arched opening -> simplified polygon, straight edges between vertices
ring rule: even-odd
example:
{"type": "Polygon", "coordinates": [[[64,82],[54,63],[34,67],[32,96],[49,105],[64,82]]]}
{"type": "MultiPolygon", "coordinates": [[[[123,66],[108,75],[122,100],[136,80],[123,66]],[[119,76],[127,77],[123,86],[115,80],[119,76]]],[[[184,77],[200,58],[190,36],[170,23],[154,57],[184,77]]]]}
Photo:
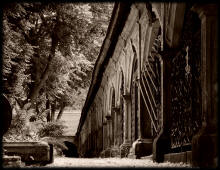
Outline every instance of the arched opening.
{"type": "Polygon", "coordinates": [[[111,114],[112,122],[111,120],[112,126],[111,124],[112,132],[111,141],[111,145],[114,145],[115,143],[115,139],[116,141],[115,136],[115,131],[116,127],[115,127],[117,123],[116,122],[116,117],[114,109],[115,107],[115,91],[113,87],[112,89],[112,93],[111,108],[111,114]]]}
{"type": "Polygon", "coordinates": [[[69,149],[65,150],[62,151],[65,156],[68,157],[79,157],[78,150],[77,151],[77,146],[73,143],[68,141],[64,141],[65,146],[69,149]]]}

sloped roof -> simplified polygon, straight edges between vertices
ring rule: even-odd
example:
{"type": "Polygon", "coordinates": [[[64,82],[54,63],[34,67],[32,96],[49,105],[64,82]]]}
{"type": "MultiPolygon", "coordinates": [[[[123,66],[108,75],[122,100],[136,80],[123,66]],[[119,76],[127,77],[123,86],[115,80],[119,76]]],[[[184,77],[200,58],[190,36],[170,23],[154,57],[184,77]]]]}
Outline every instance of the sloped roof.
{"type": "Polygon", "coordinates": [[[106,36],[103,43],[97,60],[96,61],[92,76],[91,84],[89,89],[85,103],[83,107],[80,119],[79,124],[76,135],[77,136],[80,131],[85,120],[89,109],[101,84],[103,73],[114,51],[119,36],[122,31],[128,16],[130,9],[131,3],[116,2],[114,6],[112,14],[106,35],[106,36]]]}

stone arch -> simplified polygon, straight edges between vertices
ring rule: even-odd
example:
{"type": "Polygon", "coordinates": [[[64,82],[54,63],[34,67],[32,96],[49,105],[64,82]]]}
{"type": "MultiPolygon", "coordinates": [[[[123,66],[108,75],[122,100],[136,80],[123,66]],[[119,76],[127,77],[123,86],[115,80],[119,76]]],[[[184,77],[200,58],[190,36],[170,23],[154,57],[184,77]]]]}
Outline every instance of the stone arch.
{"type": "MultiPolygon", "coordinates": [[[[122,67],[121,67],[118,72],[117,87],[115,88],[116,90],[116,97],[115,95],[116,99],[116,107],[120,107],[121,101],[121,93],[122,93],[121,89],[122,83],[124,86],[124,73],[122,67]]],[[[123,93],[124,95],[124,92],[123,93]]]]}
{"type": "Polygon", "coordinates": [[[107,93],[108,95],[107,90],[108,89],[104,88],[103,93],[103,105],[104,117],[104,121],[106,121],[105,117],[108,113],[108,100],[107,93]]]}
{"type": "MultiPolygon", "coordinates": [[[[111,116],[111,110],[112,102],[113,92],[115,96],[115,89],[113,85],[113,83],[109,89],[108,103],[108,111],[111,116]]],[[[115,101],[114,100],[114,102],[115,102],[115,101]]],[[[115,106],[115,103],[114,104],[115,106]]]]}
{"type": "Polygon", "coordinates": [[[163,26],[163,22],[164,18],[163,20],[164,14],[163,16],[164,8],[164,4],[162,3],[153,3],[151,4],[152,6],[152,10],[154,13],[157,19],[159,20],[161,26],[162,24],[163,26]]]}
{"type": "Polygon", "coordinates": [[[131,63],[129,64],[130,66],[128,68],[128,87],[127,87],[128,89],[128,93],[132,92],[131,91],[132,72],[135,62],[136,62],[138,68],[138,56],[136,48],[132,42],[132,39],[131,41],[131,45],[133,53],[133,56],[131,58],[131,63]]]}

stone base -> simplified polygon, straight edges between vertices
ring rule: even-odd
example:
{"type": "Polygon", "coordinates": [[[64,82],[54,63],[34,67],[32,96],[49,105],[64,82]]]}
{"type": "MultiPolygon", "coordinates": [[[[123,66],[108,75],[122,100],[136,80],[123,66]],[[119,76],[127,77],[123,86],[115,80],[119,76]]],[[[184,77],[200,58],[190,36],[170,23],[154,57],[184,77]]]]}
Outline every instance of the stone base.
{"type": "Polygon", "coordinates": [[[111,148],[108,148],[104,150],[100,153],[100,157],[102,158],[106,158],[111,157],[111,148]]]}
{"type": "Polygon", "coordinates": [[[105,158],[107,158],[111,157],[111,148],[107,148],[105,151],[105,158]]]}
{"type": "Polygon", "coordinates": [[[116,157],[120,157],[120,148],[118,147],[111,147],[113,148],[108,148],[102,151],[99,155],[101,158],[116,157]]]}
{"type": "Polygon", "coordinates": [[[169,161],[167,162],[177,163],[181,162],[186,163],[191,165],[192,163],[192,152],[190,151],[185,151],[187,152],[173,153],[165,154],[164,157],[164,162],[169,161]]]}
{"type": "Polygon", "coordinates": [[[100,154],[99,156],[102,158],[106,157],[105,156],[105,151],[103,150],[100,154]]]}
{"type": "Polygon", "coordinates": [[[132,158],[139,159],[140,157],[147,156],[152,154],[152,147],[153,143],[152,139],[140,139],[136,140],[132,145],[132,149],[131,147],[130,152],[128,156],[130,158],[132,158]]]}
{"type": "Polygon", "coordinates": [[[160,162],[164,162],[164,154],[169,153],[170,153],[171,143],[168,133],[164,133],[163,129],[155,139],[154,138],[153,145],[153,161],[160,163],[160,162]]]}
{"type": "Polygon", "coordinates": [[[217,139],[217,134],[215,133],[211,134],[208,130],[208,128],[203,128],[198,134],[193,137],[192,142],[192,163],[193,167],[209,167],[216,168],[217,166],[217,161],[218,157],[217,152],[218,151],[217,144],[218,140],[217,139]]]}
{"type": "Polygon", "coordinates": [[[129,152],[131,146],[130,143],[123,143],[120,147],[120,156],[121,158],[126,157],[128,156],[129,152]]]}
{"type": "Polygon", "coordinates": [[[11,167],[20,167],[24,166],[24,163],[21,162],[21,157],[19,156],[10,156],[4,155],[2,159],[3,163],[2,161],[2,165],[4,168],[11,167]]]}
{"type": "Polygon", "coordinates": [[[111,157],[120,157],[120,148],[118,147],[115,147],[111,148],[111,157]]]}

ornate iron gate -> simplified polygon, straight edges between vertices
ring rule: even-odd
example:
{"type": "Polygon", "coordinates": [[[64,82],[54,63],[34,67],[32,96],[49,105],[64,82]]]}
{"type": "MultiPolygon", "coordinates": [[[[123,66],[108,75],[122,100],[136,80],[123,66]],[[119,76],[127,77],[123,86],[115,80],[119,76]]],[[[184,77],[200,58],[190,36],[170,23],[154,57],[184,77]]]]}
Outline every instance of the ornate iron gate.
{"type": "Polygon", "coordinates": [[[186,11],[185,20],[183,29],[182,42],[181,41],[182,48],[178,54],[172,59],[171,82],[171,127],[170,132],[171,144],[171,148],[175,150],[176,149],[180,151],[185,150],[189,150],[191,145],[191,140],[192,138],[201,126],[201,96],[200,73],[200,56],[201,44],[200,21],[197,16],[190,11],[186,11]]]}

